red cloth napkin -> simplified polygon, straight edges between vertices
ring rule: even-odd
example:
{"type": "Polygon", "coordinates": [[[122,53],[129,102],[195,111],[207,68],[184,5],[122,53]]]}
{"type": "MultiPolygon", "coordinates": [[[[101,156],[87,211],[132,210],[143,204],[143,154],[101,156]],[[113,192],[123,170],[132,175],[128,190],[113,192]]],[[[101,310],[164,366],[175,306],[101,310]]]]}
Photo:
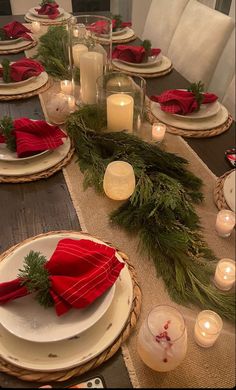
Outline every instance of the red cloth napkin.
{"type": "Polygon", "coordinates": [[[38,13],[40,15],[46,15],[51,19],[56,19],[60,14],[59,9],[58,11],[59,6],[56,2],[54,3],[49,3],[45,4],[40,8],[35,9],[38,13]]]}
{"type": "MultiPolygon", "coordinates": [[[[182,90],[168,90],[159,95],[150,97],[151,100],[159,103],[163,111],[174,114],[180,114],[185,115],[194,111],[198,108],[197,102],[193,93],[188,91],[182,90]]],[[[202,103],[203,104],[212,103],[218,99],[216,95],[212,93],[203,93],[204,97],[202,103]]]]}
{"type": "MultiPolygon", "coordinates": [[[[117,45],[114,49],[112,53],[112,58],[114,59],[118,59],[129,62],[134,63],[140,63],[144,62],[145,56],[145,50],[143,46],[137,46],[121,45],[117,45]]],[[[151,49],[151,56],[157,56],[161,51],[161,49],[156,48],[158,49],[151,49]]]]}
{"type": "MultiPolygon", "coordinates": [[[[24,58],[19,60],[18,60],[10,65],[10,76],[12,81],[15,82],[25,80],[33,76],[37,76],[44,71],[44,68],[38,61],[30,59],[24,58]]],[[[4,68],[0,67],[0,77],[4,76],[3,75],[3,69],[4,68]]]]}
{"type": "MultiPolygon", "coordinates": [[[[24,117],[22,118],[14,120],[14,128],[13,132],[15,136],[16,142],[16,150],[18,158],[27,157],[36,154],[46,150],[52,150],[58,147],[63,144],[63,138],[66,138],[67,136],[59,127],[50,125],[46,122],[42,120],[38,120],[34,121],[24,117]]],[[[2,136],[0,136],[0,143],[5,142],[5,138],[2,136]]]]}
{"type": "MultiPolygon", "coordinates": [[[[121,24],[121,28],[130,27],[132,26],[132,22],[122,22],[121,24]]],[[[112,28],[114,31],[117,27],[116,26],[116,19],[112,19],[112,28]]]]}
{"type": "Polygon", "coordinates": [[[21,37],[27,40],[33,40],[31,36],[28,34],[26,33],[31,33],[31,31],[23,25],[17,21],[14,21],[10,23],[4,26],[3,25],[3,29],[6,34],[8,38],[12,38],[15,39],[21,37]]]}
{"type": "MultiPolygon", "coordinates": [[[[111,247],[85,239],[80,240],[68,239],[62,239],[58,244],[52,256],[45,266],[49,273],[50,287],[50,293],[54,301],[56,313],[60,316],[72,308],[80,309],[85,307],[90,304],[114,284],[125,264],[119,261],[115,255],[115,249],[111,247]]],[[[19,278],[12,281],[0,284],[0,304],[4,304],[14,299],[19,298],[28,294],[27,288],[21,286],[21,281],[19,278]]]]}

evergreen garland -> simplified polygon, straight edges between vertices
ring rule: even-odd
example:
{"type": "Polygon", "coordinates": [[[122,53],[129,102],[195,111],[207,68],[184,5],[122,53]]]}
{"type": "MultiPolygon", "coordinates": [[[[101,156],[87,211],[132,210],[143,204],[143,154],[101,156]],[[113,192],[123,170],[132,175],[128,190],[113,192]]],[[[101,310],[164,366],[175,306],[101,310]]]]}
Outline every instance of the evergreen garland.
{"type": "Polygon", "coordinates": [[[200,232],[199,219],[191,203],[203,201],[203,197],[200,189],[202,184],[200,179],[186,169],[187,161],[179,156],[161,150],[158,146],[147,143],[133,135],[125,132],[102,132],[106,127],[106,118],[104,110],[96,106],[85,106],[70,116],[66,124],[68,134],[74,141],[80,167],[84,175],[84,187],[94,186],[97,191],[103,192],[103,178],[106,167],[111,161],[118,160],[126,161],[133,166],[136,178],[136,188],[134,194],[115,211],[111,215],[111,222],[125,229],[128,233],[139,234],[140,246],[154,261],[158,276],[161,276],[171,297],[175,302],[186,305],[192,303],[217,312],[223,317],[233,320],[235,315],[235,307],[234,294],[221,292],[215,288],[211,280],[215,270],[217,259],[204,241],[200,232]]]}

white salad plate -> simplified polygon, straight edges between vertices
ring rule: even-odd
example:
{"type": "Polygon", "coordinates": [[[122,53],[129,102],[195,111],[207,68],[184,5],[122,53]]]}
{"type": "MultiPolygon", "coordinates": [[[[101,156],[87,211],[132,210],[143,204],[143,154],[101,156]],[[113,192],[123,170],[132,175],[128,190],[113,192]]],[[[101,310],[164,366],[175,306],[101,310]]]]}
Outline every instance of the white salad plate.
{"type": "Polygon", "coordinates": [[[42,156],[49,152],[49,150],[47,150],[31,156],[19,158],[16,153],[17,152],[13,152],[8,149],[6,144],[4,143],[0,143],[0,161],[9,161],[7,162],[15,161],[13,162],[20,161],[25,161],[34,159],[42,156]]]}
{"type": "Polygon", "coordinates": [[[157,55],[159,56],[152,56],[148,57],[148,61],[147,62],[137,63],[133,63],[126,61],[118,59],[115,60],[125,64],[133,67],[142,68],[150,67],[158,65],[160,65],[162,61],[162,55],[157,55]]]}
{"type": "Polygon", "coordinates": [[[13,82],[7,83],[3,82],[3,81],[0,77],[0,88],[2,87],[6,88],[6,87],[10,88],[21,87],[19,86],[24,86],[33,82],[36,80],[36,76],[33,76],[29,78],[18,82],[13,82]]]}
{"type": "MultiPolygon", "coordinates": [[[[34,16],[39,17],[37,18],[50,19],[48,15],[42,15],[38,14],[38,13],[34,7],[30,9],[29,10],[28,12],[34,16]]],[[[62,16],[64,13],[64,9],[59,7],[58,9],[59,11],[58,17],[62,16]]],[[[58,19],[56,18],[54,19],[52,20],[54,20],[58,19]]],[[[37,8],[41,8],[39,7],[41,6],[37,7],[37,8]]]]}
{"type": "Polygon", "coordinates": [[[5,40],[0,40],[0,45],[2,46],[7,45],[11,45],[11,44],[13,45],[23,40],[24,38],[22,37],[18,37],[20,38],[5,40]]]}

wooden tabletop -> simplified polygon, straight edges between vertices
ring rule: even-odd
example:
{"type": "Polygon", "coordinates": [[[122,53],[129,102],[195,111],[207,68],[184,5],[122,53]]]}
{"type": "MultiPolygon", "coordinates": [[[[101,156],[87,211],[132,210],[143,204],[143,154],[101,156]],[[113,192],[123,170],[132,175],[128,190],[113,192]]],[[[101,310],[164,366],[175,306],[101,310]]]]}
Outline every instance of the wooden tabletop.
{"type": "MultiPolygon", "coordinates": [[[[0,184],[0,253],[15,244],[27,238],[37,234],[54,230],[80,230],[80,224],[75,211],[62,172],[60,172],[47,179],[25,184],[0,184]]],[[[234,123],[229,130],[221,135],[207,139],[185,139],[188,143],[212,171],[218,176],[230,169],[224,158],[224,151],[228,148],[234,146],[234,123]]],[[[67,386],[85,378],[89,378],[97,374],[103,375],[107,386],[111,388],[132,388],[120,350],[110,359],[97,369],[77,378],[73,378],[62,385],[67,386]]],[[[9,102],[0,102],[0,115],[10,115],[14,118],[25,116],[34,119],[40,119],[44,118],[38,96],[29,99],[9,102]]],[[[147,95],[158,94],[166,89],[181,88],[186,88],[190,84],[174,69],[170,74],[159,78],[147,79],[147,95]]],[[[37,387],[38,384],[23,382],[15,378],[0,373],[0,386],[7,388],[22,387],[37,387]]],[[[0,17],[0,27],[12,20],[23,21],[23,17],[5,17],[0,17]]],[[[21,53],[7,57],[13,60],[22,57],[25,53],[21,53]]],[[[54,387],[62,387],[57,382],[54,387]]]]}

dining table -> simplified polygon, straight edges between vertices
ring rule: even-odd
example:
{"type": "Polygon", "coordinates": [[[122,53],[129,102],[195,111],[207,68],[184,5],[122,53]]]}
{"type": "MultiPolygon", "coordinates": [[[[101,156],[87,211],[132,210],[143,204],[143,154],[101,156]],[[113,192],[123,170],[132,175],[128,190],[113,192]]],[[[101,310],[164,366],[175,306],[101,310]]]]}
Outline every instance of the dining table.
{"type": "MultiPolygon", "coordinates": [[[[61,230],[72,231],[78,231],[86,229],[90,233],[106,239],[98,223],[92,223],[93,213],[98,212],[98,218],[105,217],[99,210],[99,201],[96,209],[97,196],[90,188],[84,192],[83,188],[78,188],[78,194],[72,192],[76,184],[73,180],[73,166],[69,171],[71,174],[70,178],[64,168],[47,178],[25,183],[0,183],[0,254],[19,242],[42,233],[61,230]],[[94,201],[93,209],[89,210],[92,201],[94,201]],[[89,201],[85,200],[88,192],[89,201]]],[[[203,169],[211,176],[213,181],[231,169],[225,158],[225,151],[235,145],[235,122],[233,122],[229,129],[221,134],[213,137],[203,138],[178,137],[181,141],[189,154],[193,154],[199,165],[197,167],[200,176],[203,169]]],[[[128,370],[126,360],[129,360],[121,347],[114,355],[100,366],[85,373],[78,377],[73,377],[61,383],[57,381],[49,383],[54,387],[68,387],[74,384],[101,374],[108,388],[129,388],[136,387],[131,375],[132,369],[128,370]]],[[[26,117],[33,119],[46,119],[39,97],[34,96],[23,100],[0,101],[0,118],[7,115],[13,118],[26,117]]],[[[146,79],[147,87],[147,96],[156,95],[168,89],[188,88],[190,84],[175,68],[174,64],[171,72],[160,77],[146,79]]],[[[46,383],[23,380],[0,371],[0,387],[7,388],[34,388],[46,383]]],[[[0,26],[15,20],[24,23],[24,15],[0,16],[0,26]]],[[[202,387],[210,387],[215,380],[209,376],[200,381],[202,387]]],[[[188,379],[188,372],[182,370],[185,374],[184,387],[192,388],[191,372],[188,379]]],[[[25,56],[24,52],[8,55],[9,60],[14,61],[25,56]]],[[[151,373],[160,377],[159,387],[165,387],[164,373],[151,373]]],[[[210,366],[205,368],[209,373],[211,362],[203,358],[205,366],[210,366]]],[[[143,305],[145,305],[148,298],[145,294],[145,287],[143,293],[143,305]]],[[[130,252],[129,245],[120,249],[125,252],[130,252]]],[[[198,357],[201,361],[201,354],[209,352],[202,349],[198,357]]],[[[109,239],[116,236],[116,229],[110,235],[109,239]]],[[[141,42],[137,39],[130,44],[135,45],[141,42]]],[[[113,209],[110,200],[107,210],[113,209]]],[[[234,364],[228,356],[228,365],[234,364]]],[[[174,148],[174,135],[171,140],[174,148]]],[[[0,61],[6,56],[0,55],[0,61]]],[[[208,183],[204,182],[204,187],[208,187],[208,183]]],[[[121,242],[125,242],[124,233],[121,242]]],[[[199,361],[198,370],[202,369],[199,361]]],[[[224,387],[231,387],[227,382],[224,387]]],[[[218,211],[215,207],[215,216],[218,211]]],[[[129,258],[132,262],[132,254],[129,258]]],[[[141,370],[145,370],[143,365],[141,370]]]]}

